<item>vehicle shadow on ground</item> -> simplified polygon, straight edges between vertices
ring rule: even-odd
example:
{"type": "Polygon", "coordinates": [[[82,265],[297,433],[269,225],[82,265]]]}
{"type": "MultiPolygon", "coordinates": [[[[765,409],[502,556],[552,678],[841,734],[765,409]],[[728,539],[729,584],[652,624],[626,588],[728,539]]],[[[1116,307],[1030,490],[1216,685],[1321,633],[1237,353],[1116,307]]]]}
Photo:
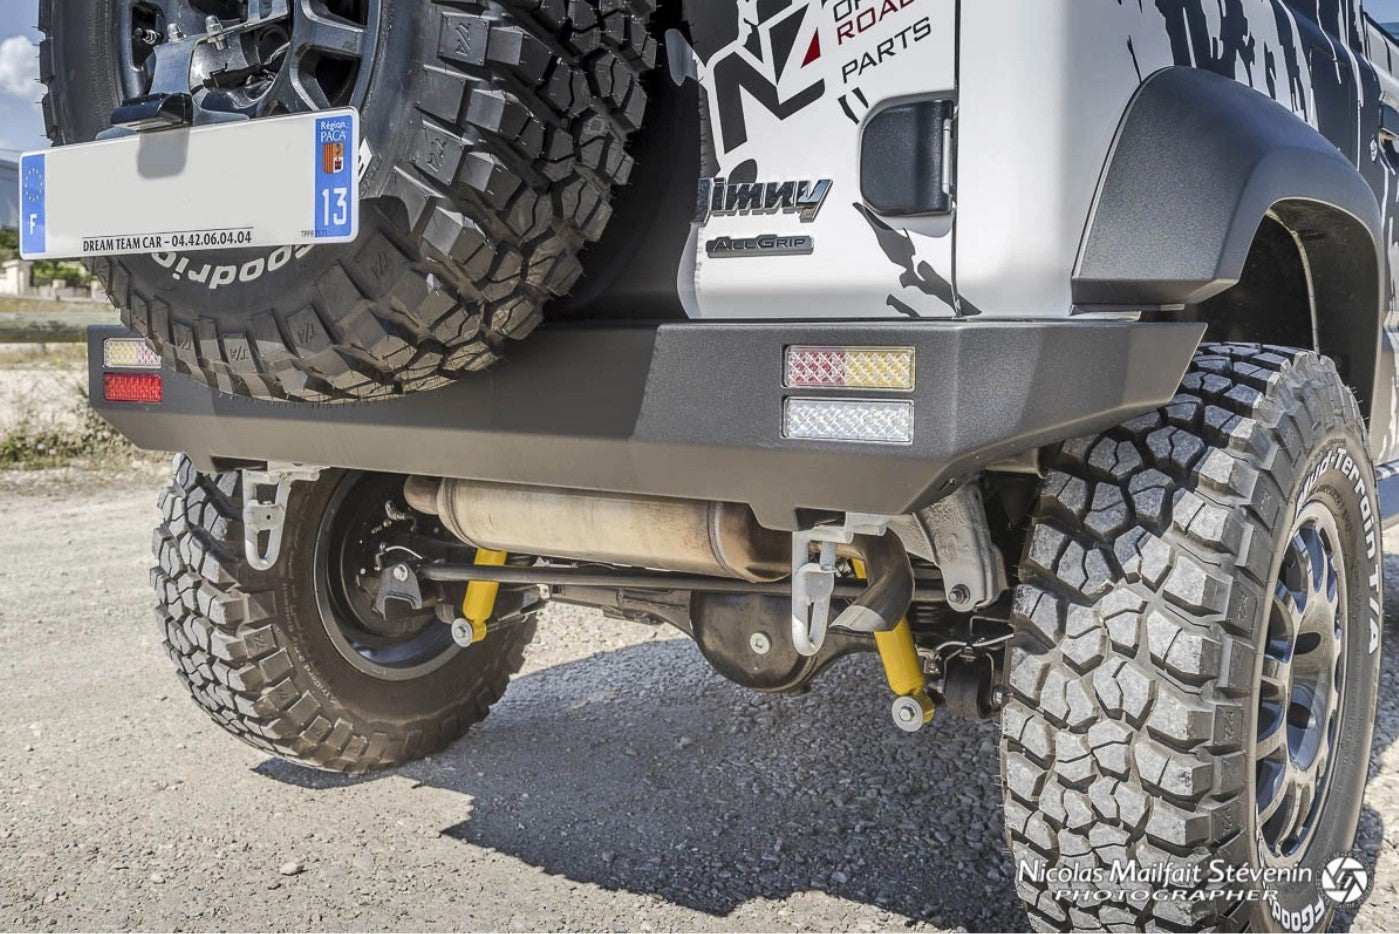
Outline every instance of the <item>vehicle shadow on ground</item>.
{"type": "MultiPolygon", "coordinates": [[[[942,719],[916,737],[895,729],[879,664],[872,658],[854,658],[828,671],[805,697],[765,697],[747,692],[713,674],[689,640],[648,642],[520,677],[491,716],[465,740],[432,760],[399,770],[398,774],[473,797],[468,817],[440,832],[480,846],[490,847],[573,881],[646,895],[721,917],[751,899],[780,899],[816,890],[944,927],[1020,931],[1028,922],[1011,892],[1010,861],[1001,840],[995,724],[942,719]]],[[[331,787],[346,781],[274,761],[259,770],[279,780],[316,787],[331,787]]]]}
{"type": "MultiPolygon", "coordinates": [[[[522,676],[489,718],[465,740],[433,759],[396,772],[427,785],[471,795],[469,813],[441,833],[505,853],[572,881],[659,898],[722,918],[752,899],[784,899],[795,893],[819,891],[941,927],[974,930],[1025,930],[1028,922],[1014,893],[1013,868],[1001,835],[996,725],[944,718],[914,737],[893,728],[877,661],[855,658],[832,669],[802,697],[766,697],[751,694],[718,678],[687,640],[649,642],[522,676]]],[[[1371,774],[1399,732],[1399,561],[1398,557],[1388,563],[1386,654],[1371,774]]],[[[355,782],[271,760],[258,770],[281,781],[320,789],[355,782]]],[[[1384,817],[1368,805],[1363,812],[1358,845],[1373,865],[1384,835],[1384,817]]],[[[1348,931],[1351,917],[1341,917],[1337,927],[1348,931]]]]}

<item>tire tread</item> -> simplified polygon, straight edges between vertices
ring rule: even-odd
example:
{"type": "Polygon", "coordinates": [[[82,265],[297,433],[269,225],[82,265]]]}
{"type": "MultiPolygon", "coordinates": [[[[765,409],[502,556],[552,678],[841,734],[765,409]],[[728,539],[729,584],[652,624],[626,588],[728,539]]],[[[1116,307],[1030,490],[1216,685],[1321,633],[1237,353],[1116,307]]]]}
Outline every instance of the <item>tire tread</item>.
{"type": "Polygon", "coordinates": [[[281,629],[273,577],[252,571],[242,556],[241,481],[239,474],[203,474],[183,455],[176,459],[174,482],[160,495],[161,520],[153,535],[154,566],[149,575],[157,598],[155,616],[166,650],[195,702],[229,733],[261,750],[313,768],[357,774],[392,767],[444,748],[486,717],[524,661],[524,650],[536,632],[534,620],[501,632],[502,643],[478,648],[491,653],[491,661],[475,684],[466,685],[449,709],[389,724],[361,722],[317,689],[294,660],[281,629]]]}
{"type": "MultiPolygon", "coordinates": [[[[425,0],[441,38],[426,63],[416,119],[404,122],[414,139],[389,176],[386,194],[406,206],[406,227],[388,219],[325,274],[293,309],[254,310],[244,319],[165,304],[151,282],[138,282],[122,258],[96,258],[88,264],[129,328],[151,339],[170,365],[226,393],[312,402],[367,400],[440,387],[500,360],[509,342],[526,338],[542,321],[542,309],[553,298],[567,295],[584,271],[579,253],[600,237],[611,215],[611,192],[628,182],[633,164],[626,142],[640,126],[648,102],[642,79],[657,64],[658,44],[647,28],[657,0],[425,0]]],[[[41,76],[47,88],[42,107],[49,137],[58,145],[68,140],[55,91],[54,0],[40,0],[41,76]]]]}
{"type": "MultiPolygon", "coordinates": [[[[1258,345],[1214,344],[1202,346],[1172,403],[1098,436],[1066,442],[1052,457],[1027,541],[1014,603],[1008,703],[1001,724],[1007,837],[1014,860],[1059,867],[1110,864],[1114,859],[1201,865],[1244,848],[1247,697],[1251,692],[1255,612],[1265,595],[1273,535],[1281,522],[1286,491],[1322,426],[1339,424],[1364,439],[1362,414],[1330,361],[1310,352],[1258,345]]],[[[1054,900],[1049,885],[1020,880],[1017,889],[1037,930],[1233,929],[1244,922],[1240,905],[1219,910],[1204,902],[1108,902],[1089,907],[1054,900]]]]}

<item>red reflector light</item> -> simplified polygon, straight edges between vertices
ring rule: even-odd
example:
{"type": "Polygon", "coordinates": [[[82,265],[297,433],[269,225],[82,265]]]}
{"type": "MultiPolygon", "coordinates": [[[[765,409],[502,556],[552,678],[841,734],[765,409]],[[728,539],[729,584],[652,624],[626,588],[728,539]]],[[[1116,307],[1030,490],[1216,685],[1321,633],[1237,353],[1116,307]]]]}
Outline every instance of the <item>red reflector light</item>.
{"type": "Polygon", "coordinates": [[[158,374],[131,374],[105,373],[104,378],[104,399],[109,402],[124,402],[154,404],[160,403],[163,398],[163,390],[162,377],[158,374]]]}

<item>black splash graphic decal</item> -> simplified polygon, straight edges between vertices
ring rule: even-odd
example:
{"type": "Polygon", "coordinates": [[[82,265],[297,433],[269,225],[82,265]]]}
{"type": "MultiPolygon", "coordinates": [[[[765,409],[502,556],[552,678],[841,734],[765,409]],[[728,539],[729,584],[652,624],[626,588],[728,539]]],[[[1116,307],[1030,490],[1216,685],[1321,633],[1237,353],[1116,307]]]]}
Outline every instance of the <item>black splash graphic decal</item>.
{"type": "Polygon", "coordinates": [[[838,100],[841,107],[847,118],[857,125],[861,122],[863,114],[869,111],[870,104],[864,92],[859,88],[854,88],[849,93],[841,95],[838,100]],[[859,106],[860,110],[858,114],[851,103],[852,97],[859,106]]]}
{"type": "MultiPolygon", "coordinates": [[[[878,244],[890,261],[903,270],[899,282],[903,288],[915,288],[927,295],[937,298],[953,309],[958,319],[981,315],[980,309],[958,298],[952,284],[933,269],[929,263],[918,259],[916,246],[909,232],[896,230],[875,214],[867,205],[857,202],[853,206],[874,230],[878,244]]],[[[888,297],[888,306],[912,318],[924,317],[892,294],[888,297]]]]}
{"type": "Polygon", "coordinates": [[[1249,86],[1275,100],[1316,129],[1352,161],[1375,193],[1382,209],[1387,270],[1379,397],[1374,402],[1376,460],[1383,462],[1399,457],[1399,373],[1388,333],[1399,335],[1399,152],[1372,151],[1380,123],[1381,91],[1377,70],[1399,80],[1394,42],[1366,22],[1358,0],[1111,0],[1126,19],[1126,50],[1139,80],[1169,65],[1206,69],[1249,86]]]}
{"type": "Polygon", "coordinates": [[[1191,66],[1212,71],[1231,78],[1235,78],[1241,65],[1244,71],[1242,82],[1251,84],[1257,55],[1257,44],[1250,32],[1243,0],[1217,0],[1218,30],[1212,30],[1203,5],[1211,0],[1156,0],[1156,5],[1164,20],[1177,65],[1191,66]]]}

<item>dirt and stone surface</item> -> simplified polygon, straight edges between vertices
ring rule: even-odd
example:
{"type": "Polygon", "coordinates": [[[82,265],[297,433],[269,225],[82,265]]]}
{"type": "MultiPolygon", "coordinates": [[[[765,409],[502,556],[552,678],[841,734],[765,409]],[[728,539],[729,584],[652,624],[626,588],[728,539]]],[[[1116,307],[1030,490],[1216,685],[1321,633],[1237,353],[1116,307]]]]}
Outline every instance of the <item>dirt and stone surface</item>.
{"type": "MultiPolygon", "coordinates": [[[[917,737],[899,733],[888,722],[888,698],[874,659],[854,659],[832,670],[803,698],[766,698],[749,694],[712,674],[692,645],[668,631],[613,622],[568,607],[550,609],[524,670],[491,716],[462,742],[430,761],[359,781],[316,773],[276,761],[227,737],[187,699],[158,643],[146,581],[149,534],[164,466],[138,463],[121,471],[0,472],[0,891],[0,929],[319,930],[1019,930],[1025,925],[1001,838],[995,725],[945,719],[917,737]]],[[[1385,665],[1379,727],[1360,842],[1379,869],[1375,892],[1352,923],[1355,930],[1399,930],[1399,653],[1391,652],[1385,665]]],[[[1387,615],[1399,621],[1399,587],[1391,585],[1387,615]]],[[[1390,577],[1399,585],[1399,558],[1389,560],[1390,577]]]]}
{"type": "Polygon", "coordinates": [[[75,430],[81,423],[81,389],[86,377],[82,356],[76,348],[64,347],[57,353],[48,352],[48,348],[0,343],[0,435],[22,423],[75,430]]]}

